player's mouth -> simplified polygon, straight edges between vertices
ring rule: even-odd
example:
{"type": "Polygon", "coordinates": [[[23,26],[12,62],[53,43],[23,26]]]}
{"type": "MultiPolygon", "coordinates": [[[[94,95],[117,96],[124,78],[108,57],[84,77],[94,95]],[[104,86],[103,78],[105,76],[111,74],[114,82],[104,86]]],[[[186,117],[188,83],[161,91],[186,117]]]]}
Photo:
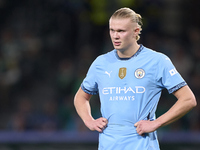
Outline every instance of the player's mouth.
{"type": "Polygon", "coordinates": [[[115,46],[120,46],[121,44],[121,42],[113,42],[115,46]]]}

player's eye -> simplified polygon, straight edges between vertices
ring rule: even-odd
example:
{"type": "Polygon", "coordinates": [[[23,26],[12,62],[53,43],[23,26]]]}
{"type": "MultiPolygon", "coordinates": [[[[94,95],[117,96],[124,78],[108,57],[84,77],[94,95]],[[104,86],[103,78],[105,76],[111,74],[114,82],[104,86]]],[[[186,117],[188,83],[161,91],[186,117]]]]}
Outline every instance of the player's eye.
{"type": "Polygon", "coordinates": [[[126,32],[124,30],[120,30],[117,32],[126,32]]]}

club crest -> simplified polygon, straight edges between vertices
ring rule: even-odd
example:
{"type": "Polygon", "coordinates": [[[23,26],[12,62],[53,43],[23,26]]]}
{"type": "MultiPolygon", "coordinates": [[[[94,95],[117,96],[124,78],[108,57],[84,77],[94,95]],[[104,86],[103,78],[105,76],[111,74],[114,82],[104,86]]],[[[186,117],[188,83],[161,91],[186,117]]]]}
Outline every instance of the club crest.
{"type": "Polygon", "coordinates": [[[143,78],[145,75],[145,71],[142,69],[137,69],[135,72],[135,77],[139,79],[143,78]]]}
{"type": "Polygon", "coordinates": [[[126,75],[127,69],[124,67],[119,69],[119,74],[118,75],[120,79],[123,79],[126,75]]]}

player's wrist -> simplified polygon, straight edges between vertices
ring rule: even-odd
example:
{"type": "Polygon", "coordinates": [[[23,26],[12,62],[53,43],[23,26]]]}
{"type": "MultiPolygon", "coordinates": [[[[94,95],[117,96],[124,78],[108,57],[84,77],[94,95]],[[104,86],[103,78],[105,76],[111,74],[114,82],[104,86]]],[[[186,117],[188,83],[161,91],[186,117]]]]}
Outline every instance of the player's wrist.
{"type": "Polygon", "coordinates": [[[94,118],[90,117],[83,120],[84,123],[87,127],[90,126],[91,122],[94,121],[94,118]]]}
{"type": "Polygon", "coordinates": [[[161,127],[162,127],[163,124],[162,123],[160,119],[156,119],[155,121],[154,119],[155,125],[156,130],[161,127]]]}

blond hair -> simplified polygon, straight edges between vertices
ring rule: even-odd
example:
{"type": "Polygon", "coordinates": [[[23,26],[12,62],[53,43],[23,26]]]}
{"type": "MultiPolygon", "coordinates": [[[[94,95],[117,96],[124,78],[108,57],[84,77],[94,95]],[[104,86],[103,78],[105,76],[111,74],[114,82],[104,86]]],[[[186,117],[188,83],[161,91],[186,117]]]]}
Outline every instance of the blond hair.
{"type": "Polygon", "coordinates": [[[136,40],[139,40],[140,38],[139,34],[141,34],[142,28],[141,29],[142,23],[142,18],[140,14],[134,13],[136,12],[129,8],[124,7],[126,8],[121,8],[114,12],[114,14],[110,17],[114,19],[115,17],[115,19],[117,18],[121,19],[122,18],[130,18],[133,23],[137,23],[137,24],[139,28],[139,33],[136,37],[136,40]]]}

